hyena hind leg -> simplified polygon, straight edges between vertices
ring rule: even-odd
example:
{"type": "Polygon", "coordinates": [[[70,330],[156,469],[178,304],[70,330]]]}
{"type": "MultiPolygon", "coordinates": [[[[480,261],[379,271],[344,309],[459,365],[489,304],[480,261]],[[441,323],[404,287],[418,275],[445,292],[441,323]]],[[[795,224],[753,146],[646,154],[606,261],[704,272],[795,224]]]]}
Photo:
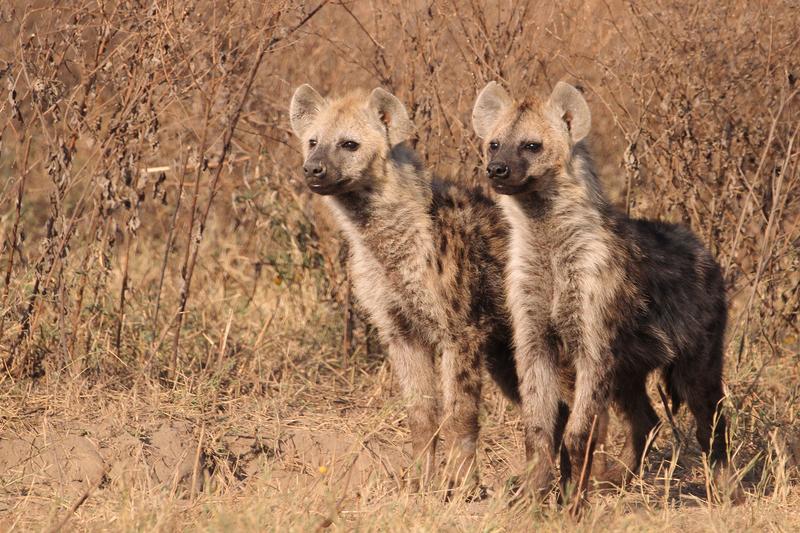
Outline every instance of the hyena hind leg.
{"type": "Polygon", "coordinates": [[[647,394],[645,378],[636,378],[632,379],[624,378],[615,391],[615,403],[622,418],[626,439],[619,456],[607,470],[597,476],[599,481],[616,486],[624,486],[638,471],[642,461],[646,446],[652,432],[658,428],[660,422],[647,394]]]}
{"type": "Polygon", "coordinates": [[[432,351],[421,344],[407,339],[397,339],[389,343],[389,354],[391,365],[400,385],[407,408],[407,418],[411,435],[413,463],[411,466],[409,479],[411,490],[416,492],[427,486],[435,472],[435,457],[438,425],[437,406],[437,389],[436,370],[432,351]]]}
{"type": "Polygon", "coordinates": [[[723,397],[722,386],[707,389],[695,395],[688,396],[687,403],[695,418],[697,426],[696,436],[703,452],[707,457],[711,467],[715,490],[708,494],[709,499],[716,500],[728,500],[733,503],[741,503],[745,496],[733,466],[728,462],[727,444],[726,440],[727,424],[726,418],[721,411],[721,401],[723,397]]]}
{"type": "Polygon", "coordinates": [[[675,368],[671,376],[678,390],[696,421],[696,438],[712,470],[712,474],[718,493],[707,495],[712,499],[716,497],[728,498],[733,502],[740,502],[744,495],[738,482],[735,478],[734,470],[728,461],[727,436],[727,420],[722,411],[722,402],[723,398],[721,340],[719,340],[714,347],[704,369],[699,370],[695,368],[690,372],[684,367],[675,368]]]}

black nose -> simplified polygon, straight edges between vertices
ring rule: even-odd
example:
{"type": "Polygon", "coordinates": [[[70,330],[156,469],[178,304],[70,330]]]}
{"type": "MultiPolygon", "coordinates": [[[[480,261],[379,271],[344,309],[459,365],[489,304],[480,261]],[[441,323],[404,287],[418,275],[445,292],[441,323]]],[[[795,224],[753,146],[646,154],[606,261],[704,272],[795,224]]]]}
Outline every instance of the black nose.
{"type": "Polygon", "coordinates": [[[303,166],[304,173],[306,178],[312,178],[321,179],[325,177],[326,173],[326,168],[324,163],[318,161],[316,162],[309,162],[303,166]]]}
{"type": "Polygon", "coordinates": [[[504,179],[508,177],[509,173],[509,169],[507,164],[503,162],[490,162],[487,168],[487,173],[490,179],[504,179]]]}

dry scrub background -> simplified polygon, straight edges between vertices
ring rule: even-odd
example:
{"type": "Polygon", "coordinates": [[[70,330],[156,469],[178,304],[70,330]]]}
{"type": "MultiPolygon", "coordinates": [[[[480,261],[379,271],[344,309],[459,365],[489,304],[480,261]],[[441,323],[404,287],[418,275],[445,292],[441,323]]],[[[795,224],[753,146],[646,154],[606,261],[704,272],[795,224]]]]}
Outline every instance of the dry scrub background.
{"type": "Polygon", "coordinates": [[[546,529],[798,529],[798,458],[800,251],[800,8],[794,0],[713,2],[567,0],[482,3],[468,0],[295,2],[227,0],[8,1],[0,10],[0,529],[158,530],[191,529],[526,530],[534,521],[546,529]],[[726,375],[734,460],[744,479],[748,500],[736,507],[706,505],[704,472],[688,418],[662,428],[640,479],[624,493],[597,497],[580,525],[554,509],[509,508],[500,487],[521,468],[521,432],[514,409],[487,387],[480,456],[483,479],[498,495],[482,503],[442,503],[440,494],[410,495],[402,483],[402,470],[409,462],[403,411],[382,352],[368,327],[352,314],[340,238],[299,178],[300,156],[289,130],[286,110],[293,88],[306,81],[324,93],[382,85],[405,101],[417,126],[417,148],[437,174],[476,184],[482,170],[468,116],[477,90],[494,78],[517,94],[547,91],[564,78],[582,87],[594,113],[592,143],[607,191],[622,210],[688,223],[716,254],[725,271],[731,308],[726,375]]]}

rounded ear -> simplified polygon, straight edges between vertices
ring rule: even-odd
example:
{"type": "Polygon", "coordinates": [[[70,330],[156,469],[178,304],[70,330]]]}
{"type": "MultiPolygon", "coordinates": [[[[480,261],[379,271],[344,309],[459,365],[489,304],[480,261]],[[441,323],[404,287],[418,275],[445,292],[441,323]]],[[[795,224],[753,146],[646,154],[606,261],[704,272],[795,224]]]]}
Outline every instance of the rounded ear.
{"type": "Polygon", "coordinates": [[[375,88],[369,96],[369,108],[375,112],[380,120],[387,129],[390,145],[394,146],[410,138],[413,134],[414,130],[414,126],[408,115],[406,108],[397,97],[381,88],[375,88]]]}
{"type": "Polygon", "coordinates": [[[572,139],[573,143],[577,143],[587,136],[591,127],[591,115],[589,107],[581,93],[573,86],[563,82],[558,82],[555,87],[549,99],[548,104],[566,124],[568,130],[572,139]]]}
{"type": "Polygon", "coordinates": [[[316,118],[319,112],[325,104],[325,100],[317,91],[307,84],[304,84],[297,88],[292,97],[289,110],[291,127],[297,137],[302,137],[316,118]]]}
{"type": "Polygon", "coordinates": [[[491,81],[484,88],[478,96],[474,105],[472,113],[472,120],[473,128],[479,138],[485,139],[490,133],[492,127],[506,108],[512,104],[512,100],[506,91],[496,81],[491,81]]]}

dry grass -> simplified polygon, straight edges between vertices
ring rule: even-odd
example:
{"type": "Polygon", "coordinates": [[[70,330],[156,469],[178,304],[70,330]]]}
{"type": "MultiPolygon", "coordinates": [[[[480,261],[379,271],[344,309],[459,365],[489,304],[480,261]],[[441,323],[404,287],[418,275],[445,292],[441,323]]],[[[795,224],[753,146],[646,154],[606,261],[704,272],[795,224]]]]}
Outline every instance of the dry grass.
{"type": "Polygon", "coordinates": [[[797,427],[800,251],[800,8],[790,0],[687,5],[676,1],[502,2],[489,8],[469,0],[406,4],[398,1],[313,3],[187,0],[161,2],[76,0],[64,3],[11,1],[0,7],[0,371],[0,527],[12,530],[71,528],[86,530],[260,529],[281,530],[527,530],[534,524],[545,529],[800,530],[797,427]],[[732,453],[748,494],[743,505],[709,505],[705,498],[706,477],[688,418],[661,429],[642,474],[625,492],[596,496],[579,524],[552,506],[510,505],[502,486],[522,468],[521,431],[516,414],[493,387],[487,388],[481,442],[482,477],[495,495],[481,503],[443,502],[440,494],[411,495],[401,481],[408,457],[403,409],[380,347],[359,317],[350,317],[341,241],[297,177],[300,158],[288,129],[286,109],[293,87],[307,81],[324,92],[383,85],[407,103],[417,127],[418,148],[437,173],[471,184],[480,174],[477,143],[467,119],[477,90],[489,79],[501,79],[515,92],[547,90],[564,77],[583,87],[595,115],[592,142],[606,187],[621,209],[688,223],[714,251],[724,268],[732,307],[726,374],[732,453]]]}

